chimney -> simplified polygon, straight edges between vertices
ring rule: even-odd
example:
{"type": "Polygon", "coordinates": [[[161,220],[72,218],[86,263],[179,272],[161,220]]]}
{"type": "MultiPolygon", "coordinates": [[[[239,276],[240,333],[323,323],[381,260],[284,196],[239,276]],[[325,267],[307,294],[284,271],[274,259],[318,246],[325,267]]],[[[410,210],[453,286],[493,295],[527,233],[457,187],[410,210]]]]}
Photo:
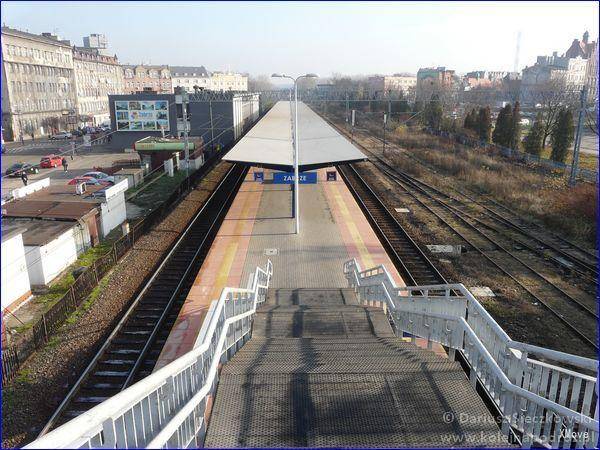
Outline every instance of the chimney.
{"type": "Polygon", "coordinates": [[[588,43],[589,36],[589,32],[587,30],[585,33],[584,31],[583,38],[583,43],[586,44],[588,43]]]}

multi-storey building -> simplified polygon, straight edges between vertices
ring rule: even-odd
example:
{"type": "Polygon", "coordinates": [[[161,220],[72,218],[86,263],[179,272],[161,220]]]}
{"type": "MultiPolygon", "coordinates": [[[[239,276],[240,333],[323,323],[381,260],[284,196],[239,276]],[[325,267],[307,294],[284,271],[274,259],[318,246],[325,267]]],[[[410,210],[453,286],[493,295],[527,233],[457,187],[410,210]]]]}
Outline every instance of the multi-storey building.
{"type": "Polygon", "coordinates": [[[98,125],[110,122],[108,95],[122,94],[124,88],[123,71],[116,56],[104,56],[98,48],[92,48],[88,47],[73,47],[73,54],[75,82],[79,125],[98,125]]]}
{"type": "Polygon", "coordinates": [[[228,91],[233,91],[244,92],[248,90],[248,77],[241,74],[229,72],[212,72],[210,79],[210,90],[223,92],[228,91]]]}
{"type": "Polygon", "coordinates": [[[403,92],[402,93],[407,94],[416,87],[417,81],[417,77],[413,75],[395,74],[392,76],[377,76],[369,77],[368,82],[368,90],[371,95],[377,95],[381,96],[386,94],[403,92]]]}
{"type": "Polygon", "coordinates": [[[469,72],[463,77],[463,85],[465,90],[476,88],[482,88],[498,86],[502,84],[504,79],[509,72],[503,71],[475,71],[469,72]]]}
{"type": "Polygon", "coordinates": [[[588,63],[585,78],[585,84],[588,89],[588,99],[590,103],[597,104],[598,100],[598,42],[596,41],[591,51],[588,59],[588,63]]]}
{"type": "Polygon", "coordinates": [[[457,81],[454,70],[449,70],[444,67],[438,67],[436,68],[420,68],[417,73],[417,97],[421,99],[427,99],[434,93],[454,96],[457,85],[457,81]]]}
{"type": "Polygon", "coordinates": [[[555,51],[552,56],[538,56],[536,64],[532,66],[523,69],[522,86],[525,90],[531,89],[532,87],[544,85],[555,82],[563,84],[565,88],[574,90],[581,89],[584,85],[588,60],[581,57],[571,58],[564,56],[559,56],[555,51]]]}
{"type": "Polygon", "coordinates": [[[173,89],[180,87],[184,87],[189,92],[193,91],[196,86],[201,89],[210,90],[211,78],[204,66],[197,67],[183,66],[171,66],[170,69],[173,89]]]}
{"type": "Polygon", "coordinates": [[[107,49],[108,45],[108,41],[105,35],[101,34],[91,34],[88,36],[83,37],[83,43],[85,48],[92,48],[100,50],[102,52],[107,49]]]}
{"type": "Polygon", "coordinates": [[[72,48],[69,42],[49,33],[38,35],[2,26],[2,120],[3,136],[5,140],[11,140],[49,134],[58,130],[66,129],[71,118],[75,118],[76,92],[74,85],[74,74],[72,48]]]}
{"type": "Polygon", "coordinates": [[[123,65],[124,77],[124,94],[130,94],[145,91],[153,91],[159,94],[169,94],[173,92],[171,74],[168,65],[123,65]]]}
{"type": "Polygon", "coordinates": [[[565,53],[565,57],[572,58],[577,58],[579,57],[587,60],[587,66],[584,80],[584,84],[588,89],[588,100],[592,103],[597,102],[598,96],[598,40],[589,42],[589,32],[584,32],[582,40],[574,39],[570,47],[565,53]]]}
{"type": "Polygon", "coordinates": [[[564,56],[568,58],[575,58],[580,57],[584,59],[589,59],[596,45],[596,41],[589,42],[589,34],[586,30],[583,35],[583,39],[581,41],[578,39],[574,39],[569,49],[565,52],[564,56]]]}

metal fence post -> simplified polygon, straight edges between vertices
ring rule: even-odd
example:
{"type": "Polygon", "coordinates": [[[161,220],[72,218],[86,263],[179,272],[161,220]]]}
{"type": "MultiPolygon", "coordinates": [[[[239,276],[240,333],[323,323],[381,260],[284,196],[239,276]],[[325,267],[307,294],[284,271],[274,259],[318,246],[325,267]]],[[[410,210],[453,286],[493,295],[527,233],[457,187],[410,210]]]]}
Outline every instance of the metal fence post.
{"type": "Polygon", "coordinates": [[[44,340],[47,341],[48,336],[46,320],[45,314],[43,314],[42,317],[42,321],[44,333],[44,340]]]}
{"type": "Polygon", "coordinates": [[[571,166],[571,172],[569,180],[569,185],[573,187],[576,183],[576,179],[578,171],[579,159],[580,146],[581,142],[581,137],[583,133],[583,127],[587,96],[587,87],[584,86],[581,92],[581,101],[578,118],[578,122],[576,132],[573,155],[573,160],[571,166]]]}

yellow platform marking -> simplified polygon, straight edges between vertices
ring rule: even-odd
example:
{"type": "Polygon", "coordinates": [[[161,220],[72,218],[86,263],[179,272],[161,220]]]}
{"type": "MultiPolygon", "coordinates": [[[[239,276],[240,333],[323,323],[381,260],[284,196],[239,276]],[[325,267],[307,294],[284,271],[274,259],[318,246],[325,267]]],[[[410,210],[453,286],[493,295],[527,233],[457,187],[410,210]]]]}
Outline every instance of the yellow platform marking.
{"type": "Polygon", "coordinates": [[[242,235],[243,228],[245,225],[245,219],[249,217],[249,212],[254,203],[255,196],[249,194],[245,196],[244,203],[238,218],[234,218],[237,222],[234,228],[233,235],[228,237],[230,241],[227,245],[224,257],[218,273],[217,279],[215,280],[211,294],[211,298],[218,299],[223,289],[227,285],[233,263],[237,256],[237,252],[239,245],[238,241],[239,237],[235,237],[242,235]]]}
{"type": "Polygon", "coordinates": [[[364,267],[374,267],[375,264],[365,244],[353,218],[349,211],[341,193],[340,192],[337,185],[332,184],[334,198],[348,228],[353,241],[356,245],[362,260],[364,267]]]}

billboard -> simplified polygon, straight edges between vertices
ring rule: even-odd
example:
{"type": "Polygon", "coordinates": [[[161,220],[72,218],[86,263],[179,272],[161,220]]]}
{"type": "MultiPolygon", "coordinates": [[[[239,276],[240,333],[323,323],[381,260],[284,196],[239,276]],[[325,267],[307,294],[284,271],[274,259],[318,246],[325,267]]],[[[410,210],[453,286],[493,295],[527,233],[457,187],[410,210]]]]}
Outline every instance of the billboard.
{"type": "Polygon", "coordinates": [[[170,131],[169,118],[169,105],[167,100],[152,100],[148,101],[128,100],[114,101],[116,123],[118,131],[159,131],[161,130],[170,131]]]}

